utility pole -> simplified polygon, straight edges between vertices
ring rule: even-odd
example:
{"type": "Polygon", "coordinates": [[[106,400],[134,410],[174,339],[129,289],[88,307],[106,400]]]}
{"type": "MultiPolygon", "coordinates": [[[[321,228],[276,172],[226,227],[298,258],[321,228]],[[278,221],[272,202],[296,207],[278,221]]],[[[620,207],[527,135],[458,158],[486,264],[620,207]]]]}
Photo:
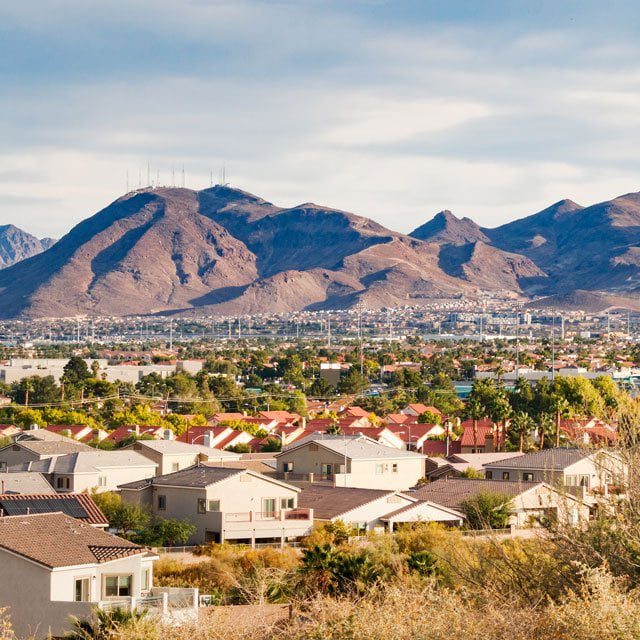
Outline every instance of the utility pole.
{"type": "Polygon", "coordinates": [[[553,311],[552,322],[552,381],[556,380],[555,379],[555,311],[553,311]]]}
{"type": "Polygon", "coordinates": [[[516,381],[519,377],[519,313],[517,310],[515,320],[516,324],[515,328],[516,336],[516,368],[515,372],[516,376],[516,381]]]}
{"type": "Polygon", "coordinates": [[[327,342],[329,349],[331,346],[331,320],[329,316],[328,320],[327,329],[327,342]]]}
{"type": "Polygon", "coordinates": [[[169,350],[171,351],[173,348],[173,322],[171,318],[170,323],[170,333],[169,350]]]}

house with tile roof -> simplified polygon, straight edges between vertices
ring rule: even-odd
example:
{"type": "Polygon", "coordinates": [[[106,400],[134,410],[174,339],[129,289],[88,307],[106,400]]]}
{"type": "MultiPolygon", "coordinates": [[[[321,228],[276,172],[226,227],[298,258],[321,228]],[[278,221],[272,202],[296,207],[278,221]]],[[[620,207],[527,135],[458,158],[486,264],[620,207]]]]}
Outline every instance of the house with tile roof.
{"type": "Polygon", "coordinates": [[[94,490],[99,492],[116,490],[119,484],[152,477],[156,475],[157,464],[137,451],[126,450],[106,451],[92,449],[88,451],[81,451],[12,467],[8,471],[35,472],[43,474],[59,493],[90,491],[94,490]]]}
{"type": "Polygon", "coordinates": [[[619,455],[613,452],[602,450],[596,451],[574,447],[557,447],[484,464],[486,478],[497,480],[510,481],[545,482],[573,493],[594,504],[598,495],[607,495],[610,486],[620,486],[626,483],[626,468],[619,455]]]}
{"type": "Polygon", "coordinates": [[[82,443],[67,439],[63,440],[18,440],[0,449],[0,472],[6,471],[9,468],[19,465],[24,465],[32,462],[43,461],[77,452],[95,451],[90,447],[82,443]]]}
{"type": "Polygon", "coordinates": [[[309,533],[313,525],[313,510],[299,508],[298,502],[299,488],[270,476],[245,468],[199,465],[173,473],[119,486],[123,501],[148,508],[154,516],[188,521],[197,526],[196,531],[188,542],[192,544],[232,541],[252,544],[275,541],[283,545],[286,541],[296,539],[309,533]]]}
{"type": "Polygon", "coordinates": [[[239,454],[197,444],[191,444],[175,440],[139,440],[121,449],[123,451],[131,450],[141,454],[157,464],[156,475],[163,475],[184,469],[203,462],[237,461],[241,458],[239,454]]]}
{"type": "Polygon", "coordinates": [[[102,429],[95,429],[86,425],[48,425],[45,429],[55,434],[63,435],[82,442],[87,443],[93,441],[102,441],[108,436],[108,432],[102,429]]]}
{"type": "Polygon", "coordinates": [[[589,518],[589,507],[576,497],[563,493],[545,482],[502,481],[486,479],[452,478],[446,477],[407,492],[407,495],[459,511],[463,510],[464,501],[486,493],[502,495],[511,505],[510,526],[528,528],[535,525],[537,520],[543,517],[556,517],[575,524],[589,518]]]}
{"type": "Polygon", "coordinates": [[[402,490],[415,485],[420,478],[424,477],[424,455],[386,446],[364,435],[349,436],[345,435],[314,434],[306,438],[295,442],[276,455],[278,472],[283,479],[315,481],[321,481],[337,486],[376,489],[389,489],[402,490]]]}
{"type": "Polygon", "coordinates": [[[299,505],[313,510],[315,523],[342,521],[360,532],[390,527],[392,531],[394,525],[419,521],[439,522],[451,525],[460,525],[463,517],[440,505],[431,505],[426,509],[422,501],[401,492],[381,489],[367,489],[347,487],[334,487],[320,484],[300,483],[302,490],[299,497],[299,505]]]}
{"type": "Polygon", "coordinates": [[[158,557],[145,548],[60,512],[0,517],[0,565],[3,569],[0,584],[0,602],[7,607],[15,632],[20,637],[33,636],[40,638],[62,636],[71,629],[71,615],[81,618],[89,618],[96,607],[134,609],[139,607],[166,618],[178,613],[195,615],[197,611],[198,590],[181,590],[180,599],[174,597],[168,588],[160,589],[153,587],[153,563],[158,557]]]}
{"type": "Polygon", "coordinates": [[[108,520],[89,494],[84,493],[74,494],[48,494],[0,494],[0,517],[6,516],[29,515],[60,512],[93,526],[105,529],[109,526],[108,520]]]}

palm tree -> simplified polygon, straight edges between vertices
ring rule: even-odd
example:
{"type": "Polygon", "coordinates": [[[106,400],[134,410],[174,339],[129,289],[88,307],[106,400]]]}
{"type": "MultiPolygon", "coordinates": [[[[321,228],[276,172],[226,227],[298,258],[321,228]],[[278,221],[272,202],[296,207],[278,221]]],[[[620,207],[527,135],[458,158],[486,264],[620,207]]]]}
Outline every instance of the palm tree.
{"type": "Polygon", "coordinates": [[[538,422],[540,433],[540,440],[539,447],[541,451],[544,447],[545,441],[545,436],[553,433],[554,425],[555,423],[552,414],[544,413],[540,415],[538,422]]]}
{"type": "Polygon", "coordinates": [[[473,398],[467,402],[466,413],[471,418],[473,427],[473,438],[474,448],[477,448],[478,444],[478,421],[484,417],[486,412],[479,400],[473,398]]]}
{"type": "Polygon", "coordinates": [[[527,412],[523,411],[517,411],[514,415],[511,421],[511,427],[516,434],[518,434],[519,440],[519,451],[522,452],[523,450],[525,436],[530,433],[535,426],[535,422],[527,412]]]}

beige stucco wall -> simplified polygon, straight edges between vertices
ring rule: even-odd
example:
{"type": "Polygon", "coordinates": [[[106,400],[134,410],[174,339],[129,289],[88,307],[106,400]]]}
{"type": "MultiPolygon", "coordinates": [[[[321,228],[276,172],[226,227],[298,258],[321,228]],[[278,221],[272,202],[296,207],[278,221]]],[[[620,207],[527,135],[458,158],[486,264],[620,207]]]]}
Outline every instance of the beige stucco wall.
{"type": "Polygon", "coordinates": [[[70,491],[77,492],[88,492],[95,488],[98,492],[109,491],[116,491],[119,485],[135,481],[155,477],[155,466],[150,462],[149,466],[129,467],[119,467],[105,468],[98,472],[67,474],[52,474],[53,487],[62,492],[66,492],[70,491]],[[70,489],[58,489],[57,481],[58,477],[70,477],[70,489]],[[106,477],[106,486],[100,486],[98,485],[100,475],[106,477]]]}
{"type": "Polygon", "coordinates": [[[362,488],[382,489],[405,490],[416,485],[419,479],[424,477],[424,459],[417,457],[409,457],[393,460],[352,460],[350,472],[347,482],[347,486],[362,488]],[[397,470],[393,471],[393,464],[397,464],[397,470]],[[382,470],[379,474],[379,465],[382,465],[382,470]]]}
{"type": "Polygon", "coordinates": [[[349,524],[355,524],[366,523],[366,530],[372,530],[377,527],[385,525],[380,518],[413,502],[407,498],[402,496],[387,495],[369,503],[361,506],[337,517],[333,520],[340,520],[349,524]]]}
{"type": "Polygon", "coordinates": [[[344,465],[345,461],[344,455],[340,455],[324,448],[319,445],[317,451],[310,450],[311,443],[294,450],[284,452],[277,457],[277,466],[278,472],[283,472],[285,462],[294,462],[293,474],[321,474],[322,464],[327,463],[338,465],[344,465]]]}
{"type": "Polygon", "coordinates": [[[309,528],[307,523],[293,521],[249,521],[243,517],[231,526],[225,526],[219,512],[198,513],[198,499],[203,498],[208,504],[210,500],[220,500],[220,508],[222,513],[242,514],[263,512],[262,502],[263,498],[276,498],[276,510],[280,511],[280,499],[285,498],[293,498],[296,507],[298,493],[294,488],[280,485],[250,474],[238,474],[224,481],[215,484],[208,488],[191,488],[153,487],[151,499],[148,491],[137,492],[124,490],[121,495],[124,501],[138,504],[151,503],[152,514],[160,517],[183,520],[196,525],[197,529],[187,544],[200,544],[205,542],[207,531],[220,533],[222,537],[238,539],[242,538],[292,536],[302,535],[309,528]],[[158,495],[164,495],[166,499],[166,510],[158,511],[158,495]]]}
{"type": "Polygon", "coordinates": [[[38,638],[46,638],[50,632],[54,635],[61,635],[70,629],[70,615],[82,618],[88,617],[96,603],[102,599],[102,584],[103,576],[113,574],[133,574],[133,597],[140,597],[142,569],[152,568],[152,560],[139,555],[102,564],[51,570],[0,549],[0,563],[2,579],[0,579],[0,607],[8,606],[11,619],[18,637],[26,637],[33,634],[38,638]],[[91,602],[74,602],[74,580],[82,577],[91,577],[91,602]]]}

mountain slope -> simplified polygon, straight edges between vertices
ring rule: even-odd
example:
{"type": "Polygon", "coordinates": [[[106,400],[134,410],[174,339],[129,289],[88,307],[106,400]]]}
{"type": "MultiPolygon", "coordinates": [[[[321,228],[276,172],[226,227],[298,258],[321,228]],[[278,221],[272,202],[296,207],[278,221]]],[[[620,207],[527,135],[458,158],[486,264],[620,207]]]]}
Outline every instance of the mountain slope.
{"type": "Polygon", "coordinates": [[[20,261],[44,251],[54,244],[55,240],[48,238],[41,240],[34,236],[10,224],[0,226],[0,269],[8,267],[20,261]]]}
{"type": "Polygon", "coordinates": [[[143,189],[126,195],[78,225],[45,252],[0,272],[0,293],[3,298],[0,314],[4,317],[66,316],[87,313],[118,315],[197,310],[214,313],[251,313],[318,308],[348,307],[360,303],[372,306],[407,304],[426,296],[446,296],[474,290],[468,283],[444,272],[439,266],[437,252],[427,243],[395,233],[368,219],[345,212],[307,204],[285,210],[245,192],[221,186],[199,192],[174,188],[143,189]]]}
{"type": "Polygon", "coordinates": [[[431,220],[412,231],[409,235],[420,240],[436,242],[440,244],[454,244],[456,245],[479,241],[484,242],[490,242],[489,238],[484,234],[482,230],[475,222],[468,218],[457,218],[450,210],[443,210],[434,216],[431,220]]]}
{"type": "Polygon", "coordinates": [[[483,229],[494,245],[503,250],[521,253],[532,259],[549,277],[544,286],[535,288],[533,292],[547,294],[565,294],[576,290],[636,293],[640,283],[640,193],[632,193],[587,207],[582,207],[569,200],[564,200],[538,213],[495,229],[483,229]]]}
{"type": "Polygon", "coordinates": [[[483,290],[505,290],[519,292],[525,287],[545,278],[545,273],[540,269],[527,257],[490,246],[491,240],[475,222],[468,218],[457,218],[451,211],[445,210],[437,214],[429,221],[412,232],[411,236],[436,245],[438,249],[438,260],[440,268],[450,276],[462,279],[483,290]]]}

